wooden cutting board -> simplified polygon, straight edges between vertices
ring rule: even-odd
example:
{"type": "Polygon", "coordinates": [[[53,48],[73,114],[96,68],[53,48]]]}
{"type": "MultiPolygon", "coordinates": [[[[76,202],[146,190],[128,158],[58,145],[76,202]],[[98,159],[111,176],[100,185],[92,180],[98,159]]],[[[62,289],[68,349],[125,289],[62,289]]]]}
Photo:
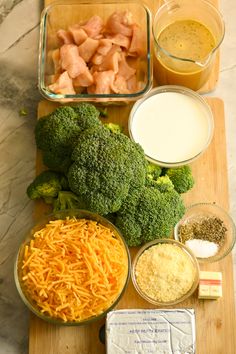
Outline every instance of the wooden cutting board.
{"type": "MultiPolygon", "coordinates": [[[[175,307],[182,308],[194,308],[196,312],[197,354],[235,354],[236,342],[236,325],[234,303],[232,258],[230,254],[220,262],[202,266],[201,270],[210,270],[221,271],[223,275],[223,298],[216,300],[198,300],[196,293],[188,300],[175,307]]],[[[185,199],[186,205],[198,202],[215,202],[224,208],[228,210],[228,188],[225,131],[224,114],[224,104],[219,98],[208,98],[207,100],[214,114],[215,127],[214,138],[208,149],[197,161],[192,164],[193,174],[196,182],[194,188],[186,194],[185,199]]],[[[105,354],[105,346],[99,342],[98,332],[104,320],[82,327],[64,327],[49,324],[31,314],[29,333],[29,354],[105,354]]],[[[155,308],[139,297],[130,281],[128,288],[117,308],[155,308]]],[[[127,133],[127,120],[131,105],[108,108],[109,117],[108,121],[116,122],[124,126],[127,133]]],[[[38,117],[48,114],[59,105],[48,101],[39,102],[38,117]]],[[[36,220],[49,210],[44,203],[40,202],[36,204],[35,215],[36,220]]],[[[37,173],[41,172],[43,168],[40,154],[38,152],[36,164],[37,173]]],[[[132,250],[133,255],[136,250],[132,250]]]]}
{"type": "MultiPolygon", "coordinates": [[[[214,90],[215,89],[219,78],[220,64],[220,51],[218,50],[217,52],[211,74],[208,81],[206,83],[199,91],[199,93],[208,93],[214,90]]],[[[154,15],[159,7],[166,1],[164,0],[140,0],[148,7],[152,13],[154,15]]],[[[50,5],[56,1],[54,0],[44,0],[45,7],[50,5]]],[[[216,7],[218,8],[219,5],[218,0],[207,0],[211,3],[216,7]]],[[[82,0],[77,0],[78,4],[80,2],[86,2],[82,0]]],[[[91,1],[96,1],[100,2],[100,0],[93,0],[91,1]]],[[[119,5],[117,5],[117,10],[119,10],[119,5]]],[[[63,2],[66,3],[66,1],[63,2]]],[[[119,3],[119,1],[116,2],[119,3]]]]}

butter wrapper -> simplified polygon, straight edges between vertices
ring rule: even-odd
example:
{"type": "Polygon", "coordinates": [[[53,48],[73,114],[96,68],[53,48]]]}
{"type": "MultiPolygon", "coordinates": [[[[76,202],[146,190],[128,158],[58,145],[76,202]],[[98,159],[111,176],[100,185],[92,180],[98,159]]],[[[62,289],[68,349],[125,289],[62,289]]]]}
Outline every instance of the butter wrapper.
{"type": "Polygon", "coordinates": [[[195,313],[193,309],[145,310],[131,309],[133,310],[122,310],[112,311],[108,313],[106,323],[106,340],[107,354],[182,354],[191,354],[195,353],[196,349],[195,313]]]}
{"type": "Polygon", "coordinates": [[[219,272],[200,271],[199,289],[198,298],[201,299],[216,299],[220,297],[222,297],[222,274],[223,273],[219,272]]]}

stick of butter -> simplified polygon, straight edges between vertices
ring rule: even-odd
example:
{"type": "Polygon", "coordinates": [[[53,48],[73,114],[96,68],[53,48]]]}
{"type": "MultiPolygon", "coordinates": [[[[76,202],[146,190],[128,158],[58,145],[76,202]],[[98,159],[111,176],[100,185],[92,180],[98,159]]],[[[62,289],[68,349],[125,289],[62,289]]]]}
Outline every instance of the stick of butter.
{"type": "Polygon", "coordinates": [[[179,354],[194,354],[196,342],[195,325],[195,314],[193,309],[172,309],[168,310],[156,309],[150,310],[131,309],[127,310],[118,310],[109,312],[106,321],[106,354],[168,354],[172,353],[179,354]]]}
{"type": "Polygon", "coordinates": [[[201,299],[216,299],[220,297],[222,297],[222,274],[223,273],[219,272],[200,271],[199,289],[198,298],[201,299]]]}

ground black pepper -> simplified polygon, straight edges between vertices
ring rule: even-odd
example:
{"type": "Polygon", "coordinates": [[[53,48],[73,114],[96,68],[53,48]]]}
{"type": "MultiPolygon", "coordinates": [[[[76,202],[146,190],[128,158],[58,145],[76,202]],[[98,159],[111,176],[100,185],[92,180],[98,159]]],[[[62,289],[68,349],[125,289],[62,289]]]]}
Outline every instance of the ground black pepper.
{"type": "Polygon", "coordinates": [[[200,217],[194,220],[190,220],[185,224],[180,226],[179,233],[180,240],[184,243],[188,240],[195,239],[199,239],[217,243],[220,247],[224,242],[227,229],[224,224],[224,223],[220,218],[216,217],[200,217]]]}

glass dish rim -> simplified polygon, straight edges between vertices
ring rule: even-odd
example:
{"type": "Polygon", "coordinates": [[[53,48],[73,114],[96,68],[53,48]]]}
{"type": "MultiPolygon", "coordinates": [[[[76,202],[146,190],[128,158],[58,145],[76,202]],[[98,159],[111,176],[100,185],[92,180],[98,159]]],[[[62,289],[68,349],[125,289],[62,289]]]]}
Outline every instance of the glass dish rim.
{"type": "Polygon", "coordinates": [[[14,262],[14,280],[16,288],[21,299],[29,310],[35,314],[36,316],[49,323],[65,326],[81,326],[89,324],[97,321],[101,319],[118,304],[125,292],[128,286],[131,274],[131,257],[129,249],[121,232],[117,227],[104,217],[96,213],[83,209],[67,209],[69,210],[59,211],[55,213],[51,213],[43,216],[29,229],[25,232],[25,236],[20,244],[20,246],[18,247],[14,262]],[[103,222],[107,225],[111,226],[119,236],[122,242],[126,252],[127,260],[127,274],[125,282],[123,287],[121,291],[118,295],[116,299],[109,308],[102,313],[97,316],[91,317],[85,320],[78,322],[73,321],[63,322],[62,320],[45,315],[38,310],[30,302],[22,289],[20,280],[18,274],[18,266],[19,262],[20,252],[22,248],[32,237],[35,229],[40,226],[45,224],[47,221],[57,219],[56,215],[64,215],[69,213],[80,213],[86,215],[82,217],[88,216],[95,217],[103,222]]]}
{"type": "Polygon", "coordinates": [[[181,221],[189,219],[187,218],[189,217],[185,217],[186,213],[190,210],[193,210],[194,208],[203,206],[211,207],[214,209],[218,210],[228,219],[231,226],[232,241],[230,244],[229,248],[222,254],[216,255],[209,257],[206,258],[196,257],[199,263],[202,264],[212,263],[217,262],[221,260],[230,254],[230,253],[233,249],[236,242],[236,226],[233,219],[229,213],[223,208],[219,205],[213,202],[201,202],[197,203],[191,204],[190,205],[186,207],[186,211],[185,214],[174,227],[174,239],[179,242],[182,243],[179,240],[178,231],[179,226],[181,225],[181,221]]]}
{"type": "Polygon", "coordinates": [[[153,163],[163,167],[177,167],[185,165],[190,163],[197,159],[208,147],[212,140],[214,132],[214,118],[213,113],[209,105],[200,94],[190,89],[183,86],[177,85],[165,85],[159,86],[154,88],[147,94],[142,98],[137,101],[133,106],[130,112],[128,120],[128,130],[130,138],[135,142],[136,142],[133,136],[132,131],[132,125],[134,116],[136,111],[143,102],[149,98],[157,94],[165,92],[172,92],[181,93],[192,97],[200,102],[205,108],[207,112],[208,121],[209,127],[208,138],[202,150],[194,156],[188,159],[182,161],[174,162],[167,162],[158,160],[151,157],[145,153],[147,160],[153,163]]]}
{"type": "Polygon", "coordinates": [[[146,17],[147,39],[147,52],[145,57],[147,61],[147,81],[145,87],[141,91],[133,93],[127,94],[83,94],[57,94],[53,93],[47,89],[44,78],[45,74],[45,66],[46,44],[46,32],[48,11],[52,8],[59,5],[79,5],[77,6],[101,4],[108,5],[117,4],[117,1],[113,0],[104,1],[100,0],[93,3],[92,0],[87,0],[80,2],[72,1],[68,1],[66,4],[64,0],[59,0],[49,5],[42,11],[40,23],[39,45],[38,68],[38,88],[43,97],[47,99],[53,101],[68,100],[93,100],[108,99],[112,99],[113,102],[125,99],[133,100],[138,99],[149,92],[152,88],[153,81],[152,74],[152,67],[151,40],[151,35],[152,17],[150,9],[144,4],[138,0],[122,0],[118,3],[123,4],[135,4],[141,7],[145,10],[146,17]]]}
{"type": "Polygon", "coordinates": [[[134,287],[139,295],[145,300],[154,305],[159,306],[172,306],[184,301],[190,297],[195,291],[198,285],[200,277],[200,268],[197,259],[191,250],[186,246],[180,242],[173,239],[164,238],[162,239],[156,239],[145,244],[139,249],[132,262],[131,271],[131,277],[134,287]],[[166,302],[162,302],[154,300],[144,293],[142,291],[139,287],[136,280],[135,272],[135,268],[138,260],[142,253],[149,248],[156,245],[161,243],[165,243],[177,245],[179,248],[184,250],[184,251],[189,257],[194,266],[196,272],[194,280],[192,285],[189,291],[180,298],[173,301],[166,302]]]}

